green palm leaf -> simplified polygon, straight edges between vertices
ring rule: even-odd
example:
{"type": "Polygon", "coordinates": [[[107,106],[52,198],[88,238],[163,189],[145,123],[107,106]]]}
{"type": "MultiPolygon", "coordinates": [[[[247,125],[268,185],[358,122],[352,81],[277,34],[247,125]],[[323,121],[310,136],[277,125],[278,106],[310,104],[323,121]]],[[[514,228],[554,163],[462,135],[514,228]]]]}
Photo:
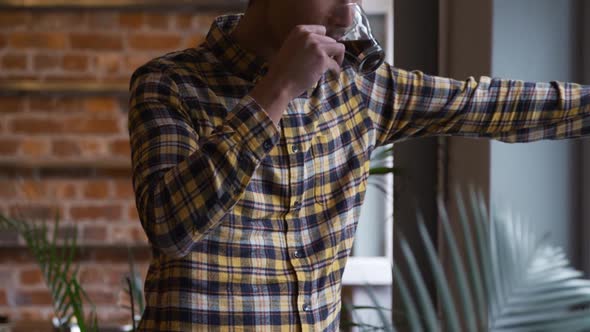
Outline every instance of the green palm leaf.
{"type": "Polygon", "coordinates": [[[405,278],[394,264],[394,285],[400,289],[401,297],[412,331],[586,331],[590,329],[590,280],[581,279],[583,274],[571,268],[562,249],[544,243],[544,238],[530,224],[512,216],[490,217],[481,196],[471,191],[471,221],[461,196],[457,195],[461,227],[453,231],[448,216],[439,201],[439,207],[445,243],[449,249],[450,273],[445,271],[421,219],[418,225],[430,267],[434,275],[442,308],[440,321],[435,302],[429,295],[421,273],[408,243],[401,235],[399,243],[403,257],[409,269],[409,278],[405,278]],[[456,237],[461,236],[465,244],[465,261],[460,255],[456,237]]]}
{"type": "Polygon", "coordinates": [[[61,324],[60,329],[65,329],[70,322],[75,321],[81,331],[94,331],[98,329],[95,309],[87,295],[82,289],[77,280],[78,266],[73,265],[77,247],[77,231],[73,232],[72,236],[65,238],[61,244],[58,240],[59,224],[59,214],[55,218],[53,232],[50,237],[46,223],[37,224],[21,220],[17,220],[0,214],[0,231],[6,230],[15,231],[22,236],[29,250],[37,262],[52,298],[55,316],[61,324]],[[84,309],[84,303],[90,304],[91,308],[88,321],[84,309]]]}

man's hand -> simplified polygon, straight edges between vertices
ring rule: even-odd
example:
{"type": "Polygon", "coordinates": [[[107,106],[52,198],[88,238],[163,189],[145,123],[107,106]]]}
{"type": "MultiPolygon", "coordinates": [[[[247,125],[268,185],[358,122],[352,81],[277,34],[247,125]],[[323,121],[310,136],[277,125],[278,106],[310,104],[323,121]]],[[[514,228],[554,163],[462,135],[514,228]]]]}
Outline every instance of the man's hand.
{"type": "Polygon", "coordinates": [[[279,122],[289,102],[317,82],[324,73],[329,70],[336,73],[340,73],[345,51],[344,45],[326,35],[326,27],[319,25],[300,25],[293,29],[279,51],[270,64],[268,73],[251,92],[251,96],[264,108],[275,123],[279,122]]]}

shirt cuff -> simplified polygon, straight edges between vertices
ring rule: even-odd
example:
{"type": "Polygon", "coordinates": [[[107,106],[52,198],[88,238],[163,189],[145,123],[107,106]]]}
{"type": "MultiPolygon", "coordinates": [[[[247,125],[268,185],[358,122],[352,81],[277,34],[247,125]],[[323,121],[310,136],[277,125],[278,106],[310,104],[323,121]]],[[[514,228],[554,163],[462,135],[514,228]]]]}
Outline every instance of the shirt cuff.
{"type": "Polygon", "coordinates": [[[260,160],[264,158],[280,140],[280,131],[267,113],[253,98],[248,95],[242,99],[238,105],[236,105],[228,116],[226,125],[230,127],[234,132],[230,139],[235,141],[237,145],[242,145],[254,154],[260,160]]]}

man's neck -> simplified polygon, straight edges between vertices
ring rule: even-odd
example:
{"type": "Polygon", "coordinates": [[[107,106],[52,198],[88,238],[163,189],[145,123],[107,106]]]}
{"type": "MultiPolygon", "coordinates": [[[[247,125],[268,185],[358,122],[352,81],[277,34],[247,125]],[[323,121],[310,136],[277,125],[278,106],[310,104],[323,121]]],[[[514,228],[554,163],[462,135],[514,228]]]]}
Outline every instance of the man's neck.
{"type": "Polygon", "coordinates": [[[246,12],[233,32],[232,35],[240,47],[247,51],[262,57],[269,61],[274,57],[280,47],[280,44],[278,47],[272,44],[272,37],[268,32],[270,31],[265,17],[264,8],[253,5],[246,12]]]}

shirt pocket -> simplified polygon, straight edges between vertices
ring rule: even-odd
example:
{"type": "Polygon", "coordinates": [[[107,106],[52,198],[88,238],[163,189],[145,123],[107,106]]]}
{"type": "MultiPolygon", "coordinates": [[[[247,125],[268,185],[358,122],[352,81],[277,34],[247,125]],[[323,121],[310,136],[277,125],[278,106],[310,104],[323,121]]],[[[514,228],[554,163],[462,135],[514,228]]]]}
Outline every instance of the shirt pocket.
{"type": "Polygon", "coordinates": [[[335,138],[322,134],[318,134],[314,139],[311,149],[313,157],[314,185],[313,191],[316,203],[326,206],[328,206],[337,202],[338,197],[342,195],[342,177],[349,172],[349,168],[343,150],[335,138]]]}
{"type": "Polygon", "coordinates": [[[356,119],[352,117],[341,122],[337,125],[318,132],[312,140],[311,150],[313,161],[313,193],[316,203],[329,207],[343,200],[352,198],[356,193],[365,191],[365,183],[369,168],[370,144],[370,131],[360,113],[356,119]]]}

